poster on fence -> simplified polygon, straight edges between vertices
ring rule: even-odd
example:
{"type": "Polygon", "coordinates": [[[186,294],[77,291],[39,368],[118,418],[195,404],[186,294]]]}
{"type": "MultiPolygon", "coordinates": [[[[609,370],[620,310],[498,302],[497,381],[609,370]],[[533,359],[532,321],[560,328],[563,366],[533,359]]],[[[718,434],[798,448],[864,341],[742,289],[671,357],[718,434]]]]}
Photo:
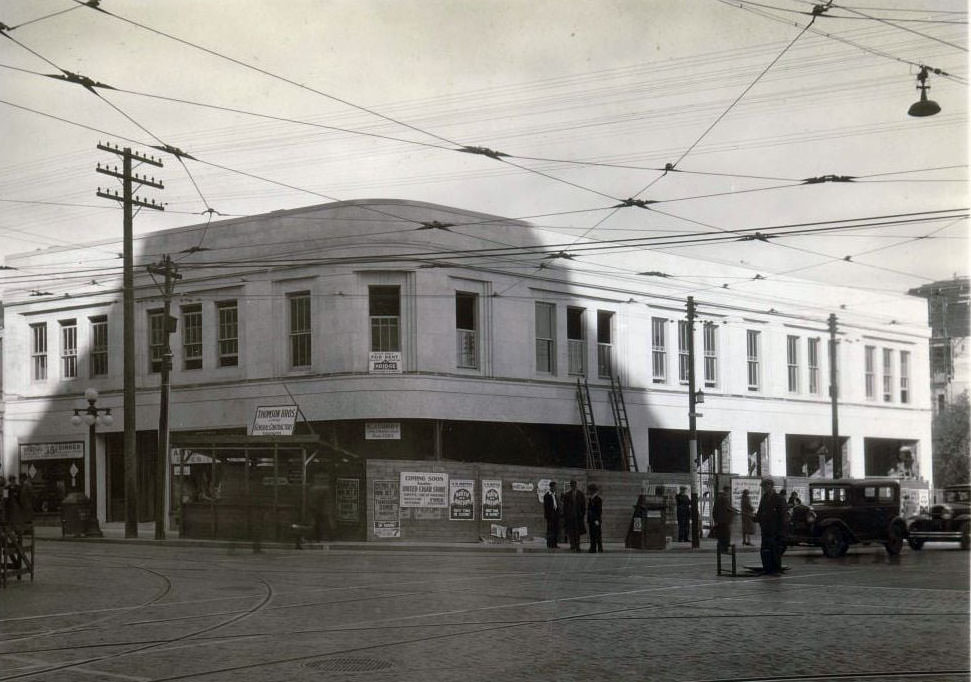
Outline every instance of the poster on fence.
{"type": "Polygon", "coordinates": [[[345,524],[356,524],[360,518],[359,491],[360,480],[356,478],[337,478],[337,493],[336,497],[338,516],[339,522],[345,524]]]}
{"type": "Polygon", "coordinates": [[[482,495],[482,520],[502,520],[502,483],[501,479],[489,480],[484,479],[481,481],[482,495]]]}
{"type": "Polygon", "coordinates": [[[449,519],[454,521],[457,520],[474,520],[474,481],[470,479],[453,479],[449,480],[449,519]]]}
{"type": "Polygon", "coordinates": [[[400,508],[448,508],[448,481],[449,477],[447,473],[427,472],[400,472],[400,508]]]}
{"type": "Polygon", "coordinates": [[[398,481],[390,480],[374,480],[373,485],[373,530],[375,537],[384,538],[400,538],[400,518],[398,481]]]}

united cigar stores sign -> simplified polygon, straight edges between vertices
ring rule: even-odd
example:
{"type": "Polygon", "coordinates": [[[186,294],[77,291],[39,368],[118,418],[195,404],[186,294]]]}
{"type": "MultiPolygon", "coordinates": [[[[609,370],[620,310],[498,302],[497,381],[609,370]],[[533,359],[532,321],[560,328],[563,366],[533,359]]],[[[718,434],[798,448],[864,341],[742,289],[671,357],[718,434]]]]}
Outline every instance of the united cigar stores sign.
{"type": "Polygon", "coordinates": [[[83,441],[73,441],[71,442],[33,443],[19,445],[19,453],[20,461],[64,459],[83,459],[85,447],[83,441]]]}

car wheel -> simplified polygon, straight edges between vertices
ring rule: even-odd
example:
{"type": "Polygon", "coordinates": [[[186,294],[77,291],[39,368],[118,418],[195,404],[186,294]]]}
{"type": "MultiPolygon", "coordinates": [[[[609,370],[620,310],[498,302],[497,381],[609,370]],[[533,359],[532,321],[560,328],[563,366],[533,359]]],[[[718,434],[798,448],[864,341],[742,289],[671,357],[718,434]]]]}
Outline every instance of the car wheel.
{"type": "Polygon", "coordinates": [[[849,544],[845,534],[841,529],[835,526],[829,526],[823,533],[821,540],[822,548],[824,555],[830,558],[838,558],[846,554],[849,544]]]}
{"type": "Polygon", "coordinates": [[[895,556],[901,553],[904,541],[903,535],[905,535],[898,526],[892,525],[889,529],[888,538],[884,545],[888,555],[895,556]]]}
{"type": "Polygon", "coordinates": [[[919,551],[924,546],[925,540],[921,539],[913,538],[908,538],[907,542],[911,549],[919,551]]]}
{"type": "Polygon", "coordinates": [[[971,528],[966,520],[962,525],[961,530],[961,536],[960,545],[961,549],[966,551],[971,549],[971,528]]]}

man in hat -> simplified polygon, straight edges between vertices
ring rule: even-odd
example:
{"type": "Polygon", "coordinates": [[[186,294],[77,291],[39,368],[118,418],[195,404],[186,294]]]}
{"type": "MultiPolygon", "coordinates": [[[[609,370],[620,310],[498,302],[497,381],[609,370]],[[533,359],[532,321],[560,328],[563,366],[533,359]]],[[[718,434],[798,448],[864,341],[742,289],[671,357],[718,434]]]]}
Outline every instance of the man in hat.
{"type": "Polygon", "coordinates": [[[686,493],[687,489],[685,486],[681,486],[676,496],[676,514],[678,529],[678,542],[689,542],[690,518],[691,502],[689,497],[686,493]]]}
{"type": "Polygon", "coordinates": [[[761,531],[761,545],[760,552],[763,568],[763,573],[767,575],[780,575],[782,570],[781,557],[786,545],[787,521],[787,513],[788,509],[785,497],[777,493],[774,488],[774,481],[770,478],[764,478],[761,483],[761,497],[755,520],[759,523],[761,531]]]}
{"type": "Polygon", "coordinates": [[[543,498],[544,512],[544,517],[546,521],[546,535],[547,547],[551,549],[558,547],[558,540],[560,529],[560,506],[557,499],[556,482],[550,481],[548,489],[543,498]]]}
{"type": "Polygon", "coordinates": [[[577,490],[577,480],[570,480],[568,489],[562,497],[564,523],[566,534],[569,540],[571,551],[581,552],[580,541],[580,536],[585,533],[585,524],[586,502],[582,491],[577,490]]]}
{"type": "Polygon", "coordinates": [[[603,552],[602,533],[602,498],[600,497],[598,485],[591,483],[587,487],[588,492],[587,511],[587,522],[589,526],[590,540],[589,553],[603,552]]]}
{"type": "Polygon", "coordinates": [[[717,547],[717,551],[721,553],[728,553],[731,543],[731,528],[736,510],[732,507],[730,498],[731,492],[730,486],[725,485],[718,494],[713,509],[713,515],[714,533],[718,542],[717,547]]]}

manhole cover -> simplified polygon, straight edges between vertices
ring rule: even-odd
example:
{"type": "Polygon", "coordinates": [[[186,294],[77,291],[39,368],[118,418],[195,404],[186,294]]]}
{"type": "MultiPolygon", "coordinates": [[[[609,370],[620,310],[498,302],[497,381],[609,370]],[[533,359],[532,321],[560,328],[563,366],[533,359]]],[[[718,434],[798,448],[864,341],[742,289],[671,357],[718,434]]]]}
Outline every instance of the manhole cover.
{"type": "Polygon", "coordinates": [[[307,663],[305,667],[315,670],[329,672],[369,672],[385,670],[393,666],[390,662],[378,659],[370,658],[328,658],[307,663]]]}

